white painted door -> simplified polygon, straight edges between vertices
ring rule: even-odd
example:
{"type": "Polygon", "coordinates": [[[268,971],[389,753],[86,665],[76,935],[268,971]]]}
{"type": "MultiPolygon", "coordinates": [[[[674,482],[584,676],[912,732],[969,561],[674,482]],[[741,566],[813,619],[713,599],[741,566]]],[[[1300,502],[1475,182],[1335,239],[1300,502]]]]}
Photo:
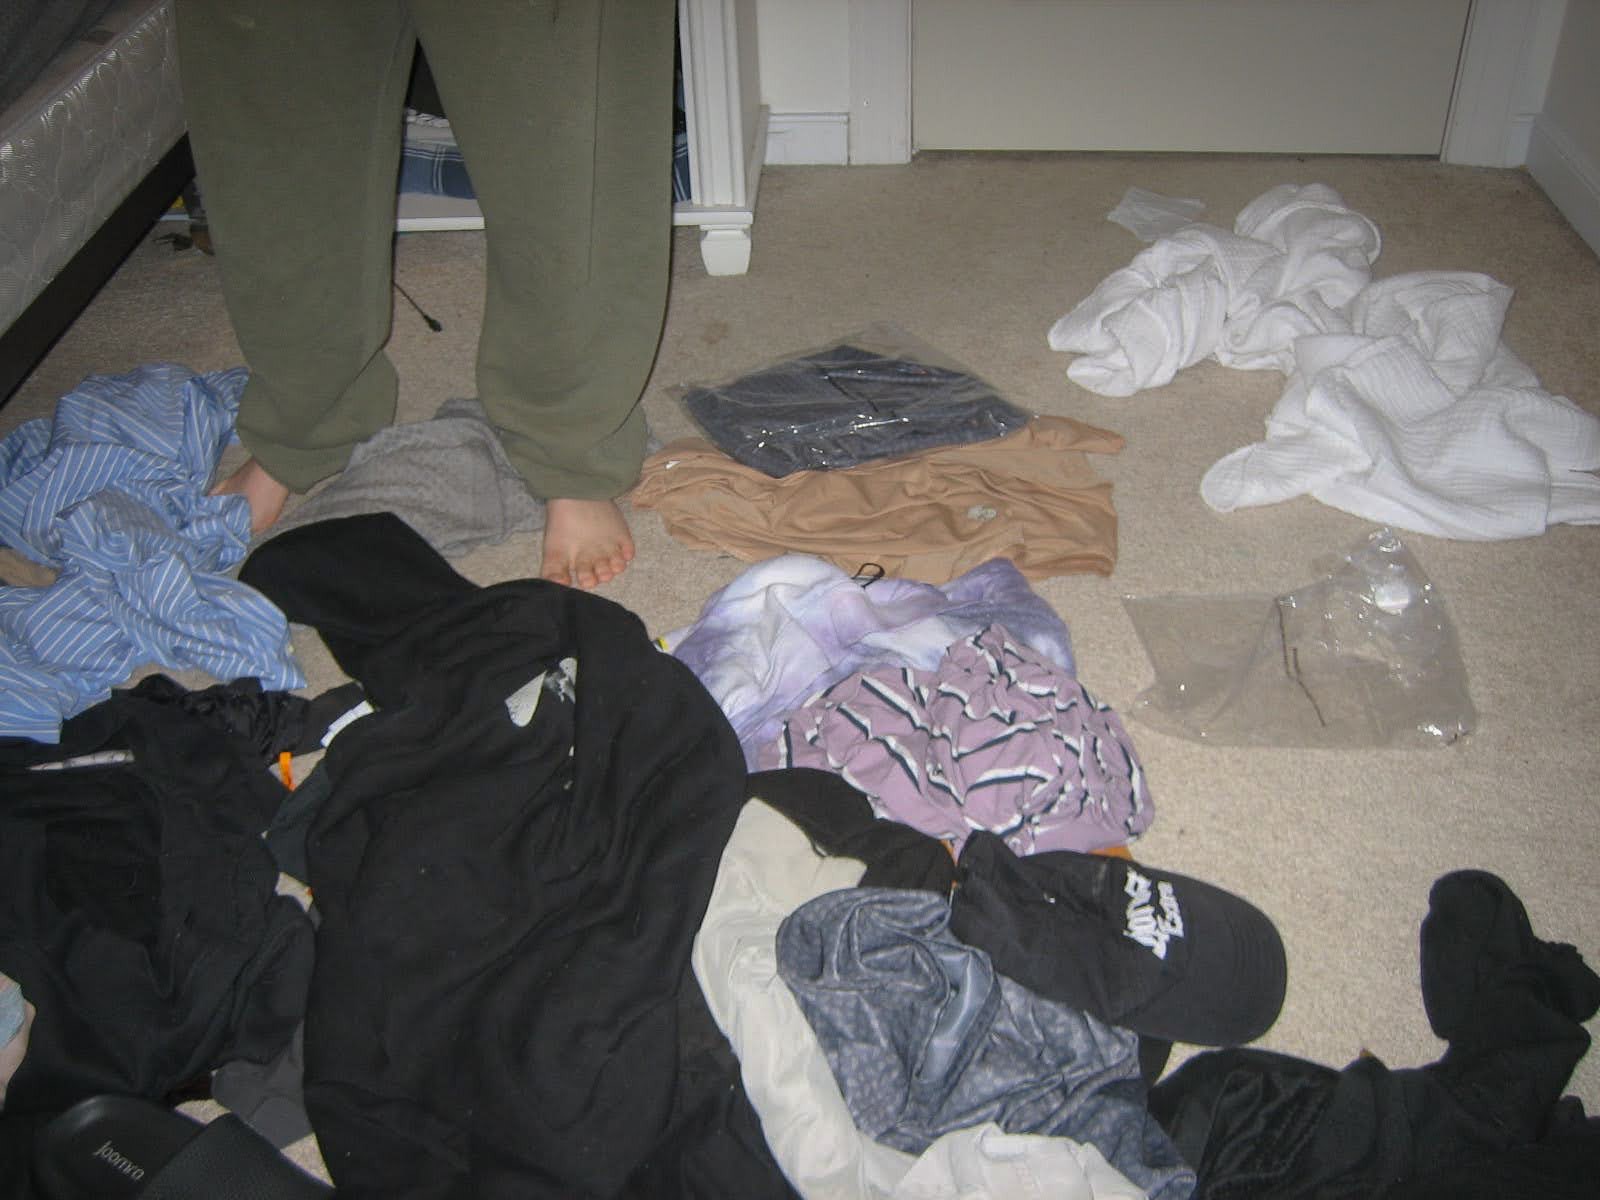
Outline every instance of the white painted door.
{"type": "Polygon", "coordinates": [[[1204,151],[1437,155],[1441,150],[1471,0],[911,0],[912,139],[917,149],[1204,151]]]}

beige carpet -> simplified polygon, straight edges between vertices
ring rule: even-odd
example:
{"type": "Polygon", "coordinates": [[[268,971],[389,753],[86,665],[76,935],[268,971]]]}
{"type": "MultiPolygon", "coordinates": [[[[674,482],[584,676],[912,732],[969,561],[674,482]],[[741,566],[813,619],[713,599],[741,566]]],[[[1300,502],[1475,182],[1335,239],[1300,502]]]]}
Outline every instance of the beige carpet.
{"type": "MultiPolygon", "coordinates": [[[[1198,496],[1201,474],[1226,452],[1259,439],[1282,377],[1200,363],[1166,387],[1119,401],[1074,387],[1044,338],[1049,325],[1140,248],[1134,236],[1104,218],[1130,184],[1207,201],[1206,218],[1227,225],[1244,203],[1276,183],[1325,181],[1379,225],[1385,241],[1375,274],[1438,269],[1481,270],[1516,289],[1504,337],[1550,389],[1600,414],[1600,263],[1523,171],[1452,168],[1425,160],[1098,155],[923,158],[905,167],[771,167],[762,180],[749,275],[707,278],[691,230],[679,230],[669,317],[645,407],[663,438],[692,432],[672,390],[816,347],[872,321],[893,321],[979,372],[1021,405],[1102,425],[1126,435],[1125,451],[1094,463],[1113,482],[1122,542],[1114,576],[1054,578],[1036,586],[1070,625],[1083,681],[1097,696],[1126,711],[1151,675],[1120,598],[1127,594],[1280,592],[1313,579],[1315,564],[1348,548],[1373,525],[1308,499],[1220,516],[1198,496]]],[[[1500,874],[1526,903],[1539,936],[1571,943],[1600,965],[1600,645],[1594,606],[1600,590],[1600,528],[1560,527],[1532,540],[1476,544],[1405,534],[1457,624],[1481,725],[1465,742],[1437,750],[1340,753],[1206,747],[1129,724],[1150,779],[1157,819],[1136,851],[1148,861],[1223,884],[1254,900],[1279,923],[1290,959],[1288,1002],[1263,1046],[1340,1067],[1365,1050],[1396,1067],[1422,1065],[1441,1053],[1420,1004],[1418,934],[1432,881],[1451,869],[1476,866],[1500,874]]],[[[239,363],[210,258],[144,244],[0,415],[0,433],[41,414],[82,376],[166,358],[207,370],[239,363]]],[[[483,259],[479,233],[408,234],[398,245],[398,279],[445,327],[435,334],[401,303],[390,349],[401,371],[403,420],[428,417],[443,398],[470,393],[483,259]]],[[[744,564],[675,544],[652,512],[634,514],[639,560],[604,593],[639,613],[653,633],[684,625],[744,564]]],[[[479,583],[531,573],[538,547],[530,536],[467,556],[457,567],[479,583]]],[[[337,680],[315,636],[301,629],[296,643],[317,690],[337,680]]],[[[1600,1112],[1600,1055],[1589,1055],[1569,1089],[1600,1112]]]]}

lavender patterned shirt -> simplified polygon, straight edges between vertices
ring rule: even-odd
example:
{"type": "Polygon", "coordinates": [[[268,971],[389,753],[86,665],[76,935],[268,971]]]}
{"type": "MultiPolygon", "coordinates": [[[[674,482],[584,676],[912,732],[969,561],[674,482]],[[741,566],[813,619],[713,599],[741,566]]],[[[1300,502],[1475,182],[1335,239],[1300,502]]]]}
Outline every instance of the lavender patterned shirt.
{"type": "Polygon", "coordinates": [[[1154,815],[1141,765],[1119,716],[1095,700],[1070,674],[1010,636],[1002,626],[992,625],[949,646],[937,668],[893,667],[860,672],[839,681],[784,717],[780,734],[757,752],[757,768],[812,767],[835,771],[869,798],[877,814],[946,840],[957,851],[973,828],[995,832],[1018,854],[1057,849],[1088,851],[1125,843],[1149,827],[1154,815]]]}

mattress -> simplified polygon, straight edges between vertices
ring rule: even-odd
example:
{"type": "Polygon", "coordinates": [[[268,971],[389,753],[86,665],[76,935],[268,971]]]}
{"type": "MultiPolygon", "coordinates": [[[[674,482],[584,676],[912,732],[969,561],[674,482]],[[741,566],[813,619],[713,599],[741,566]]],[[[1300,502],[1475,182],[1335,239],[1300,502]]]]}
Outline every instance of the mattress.
{"type": "Polygon", "coordinates": [[[116,0],[89,33],[69,44],[0,116],[0,330],[9,326],[185,132],[171,0],[116,0]]]}

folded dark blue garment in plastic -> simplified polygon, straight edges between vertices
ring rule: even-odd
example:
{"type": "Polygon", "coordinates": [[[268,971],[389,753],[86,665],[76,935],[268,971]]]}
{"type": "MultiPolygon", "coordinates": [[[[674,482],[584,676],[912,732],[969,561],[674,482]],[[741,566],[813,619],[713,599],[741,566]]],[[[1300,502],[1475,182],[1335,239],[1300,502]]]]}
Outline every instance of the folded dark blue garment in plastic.
{"type": "Polygon", "coordinates": [[[1025,426],[1031,415],[1002,399],[989,385],[969,374],[903,357],[887,356],[845,343],[818,353],[788,360],[723,385],[694,388],[683,397],[686,408],[712,443],[738,461],[775,478],[797,471],[840,468],[951,444],[966,444],[1005,436],[1025,426]]]}

